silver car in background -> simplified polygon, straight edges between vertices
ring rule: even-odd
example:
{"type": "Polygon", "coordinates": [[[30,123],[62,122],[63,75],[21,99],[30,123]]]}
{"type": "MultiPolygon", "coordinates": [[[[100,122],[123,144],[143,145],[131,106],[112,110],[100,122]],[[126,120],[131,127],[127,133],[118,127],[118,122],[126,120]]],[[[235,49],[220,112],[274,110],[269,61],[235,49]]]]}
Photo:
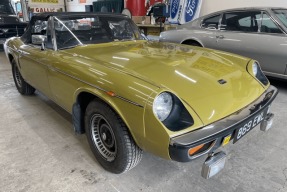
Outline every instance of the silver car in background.
{"type": "Polygon", "coordinates": [[[235,9],[222,11],[210,14],[199,18],[189,23],[178,26],[176,30],[162,32],[160,36],[160,41],[164,42],[164,41],[191,45],[195,46],[199,46],[216,49],[234,53],[258,60],[262,68],[266,75],[279,78],[287,79],[287,9],[279,8],[244,8],[242,9],[235,9]]]}

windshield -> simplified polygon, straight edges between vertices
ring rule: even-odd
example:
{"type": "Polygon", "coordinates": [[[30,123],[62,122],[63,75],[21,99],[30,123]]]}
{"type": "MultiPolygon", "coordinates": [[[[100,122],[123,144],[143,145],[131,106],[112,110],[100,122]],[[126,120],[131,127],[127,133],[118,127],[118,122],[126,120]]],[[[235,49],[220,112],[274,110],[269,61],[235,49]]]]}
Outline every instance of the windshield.
{"type": "Polygon", "coordinates": [[[278,19],[282,22],[285,27],[287,27],[287,9],[273,9],[274,12],[278,19]]]}
{"type": "Polygon", "coordinates": [[[94,44],[110,42],[115,41],[138,40],[143,39],[137,27],[130,19],[125,17],[105,16],[94,16],[90,17],[82,16],[71,16],[67,17],[54,17],[54,26],[56,38],[57,46],[58,49],[63,49],[85,44],[94,44]]]}
{"type": "Polygon", "coordinates": [[[1,0],[0,5],[0,14],[10,14],[15,15],[15,13],[9,1],[4,1],[3,3],[3,0],[1,0]]]}

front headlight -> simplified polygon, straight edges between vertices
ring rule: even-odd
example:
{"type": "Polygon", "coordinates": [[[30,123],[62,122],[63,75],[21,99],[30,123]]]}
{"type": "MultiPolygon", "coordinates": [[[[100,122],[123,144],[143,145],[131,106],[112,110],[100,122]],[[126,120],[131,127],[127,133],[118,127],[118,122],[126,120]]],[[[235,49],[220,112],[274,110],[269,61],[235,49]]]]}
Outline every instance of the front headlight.
{"type": "Polygon", "coordinates": [[[153,105],[153,111],[154,113],[160,121],[163,121],[168,117],[172,110],[173,104],[173,100],[171,94],[167,92],[163,92],[155,98],[153,105]]]}
{"type": "MultiPolygon", "coordinates": [[[[252,65],[253,75],[256,76],[257,76],[258,72],[259,65],[258,67],[258,65],[255,61],[252,65]]],[[[259,68],[259,70],[260,70],[260,69],[259,68]]]]}
{"type": "Polygon", "coordinates": [[[267,78],[263,73],[258,62],[256,62],[256,61],[252,63],[252,73],[253,73],[252,75],[256,77],[262,84],[266,86],[266,84],[267,86],[269,82],[267,78]]]}
{"type": "Polygon", "coordinates": [[[192,116],[189,113],[183,104],[176,95],[173,94],[169,92],[161,92],[155,99],[153,103],[153,112],[155,115],[166,127],[167,128],[172,131],[178,131],[186,128],[193,125],[194,123],[192,116]]]}

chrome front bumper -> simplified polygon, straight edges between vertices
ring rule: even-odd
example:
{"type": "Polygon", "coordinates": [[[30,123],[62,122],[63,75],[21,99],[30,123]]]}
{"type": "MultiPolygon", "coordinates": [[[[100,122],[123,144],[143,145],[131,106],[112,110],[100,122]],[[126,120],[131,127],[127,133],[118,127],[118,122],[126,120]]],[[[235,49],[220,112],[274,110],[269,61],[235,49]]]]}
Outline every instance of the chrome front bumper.
{"type": "MultiPolygon", "coordinates": [[[[266,110],[266,118],[270,117],[270,115],[267,111],[269,107],[275,98],[279,91],[275,87],[270,85],[268,89],[255,101],[250,104],[244,108],[223,119],[201,128],[191,132],[170,139],[169,151],[171,159],[181,162],[187,162],[192,160],[207,153],[214,151],[222,145],[223,140],[226,136],[231,135],[231,140],[234,137],[236,130],[242,126],[245,123],[256,116],[266,110]],[[201,153],[190,156],[188,151],[192,148],[205,143],[210,143],[210,146],[206,150],[201,152],[201,153]]],[[[261,122],[266,123],[266,119],[261,122]]]]}

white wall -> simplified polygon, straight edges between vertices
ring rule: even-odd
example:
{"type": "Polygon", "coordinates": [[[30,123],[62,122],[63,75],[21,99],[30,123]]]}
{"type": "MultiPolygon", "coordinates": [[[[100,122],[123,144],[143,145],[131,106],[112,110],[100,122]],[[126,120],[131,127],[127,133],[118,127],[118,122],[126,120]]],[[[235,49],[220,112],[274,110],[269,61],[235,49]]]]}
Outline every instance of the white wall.
{"type": "Polygon", "coordinates": [[[244,7],[260,7],[258,6],[265,7],[282,7],[287,8],[287,0],[203,0],[200,14],[201,16],[204,15],[217,11],[226,9],[244,7]]]}

